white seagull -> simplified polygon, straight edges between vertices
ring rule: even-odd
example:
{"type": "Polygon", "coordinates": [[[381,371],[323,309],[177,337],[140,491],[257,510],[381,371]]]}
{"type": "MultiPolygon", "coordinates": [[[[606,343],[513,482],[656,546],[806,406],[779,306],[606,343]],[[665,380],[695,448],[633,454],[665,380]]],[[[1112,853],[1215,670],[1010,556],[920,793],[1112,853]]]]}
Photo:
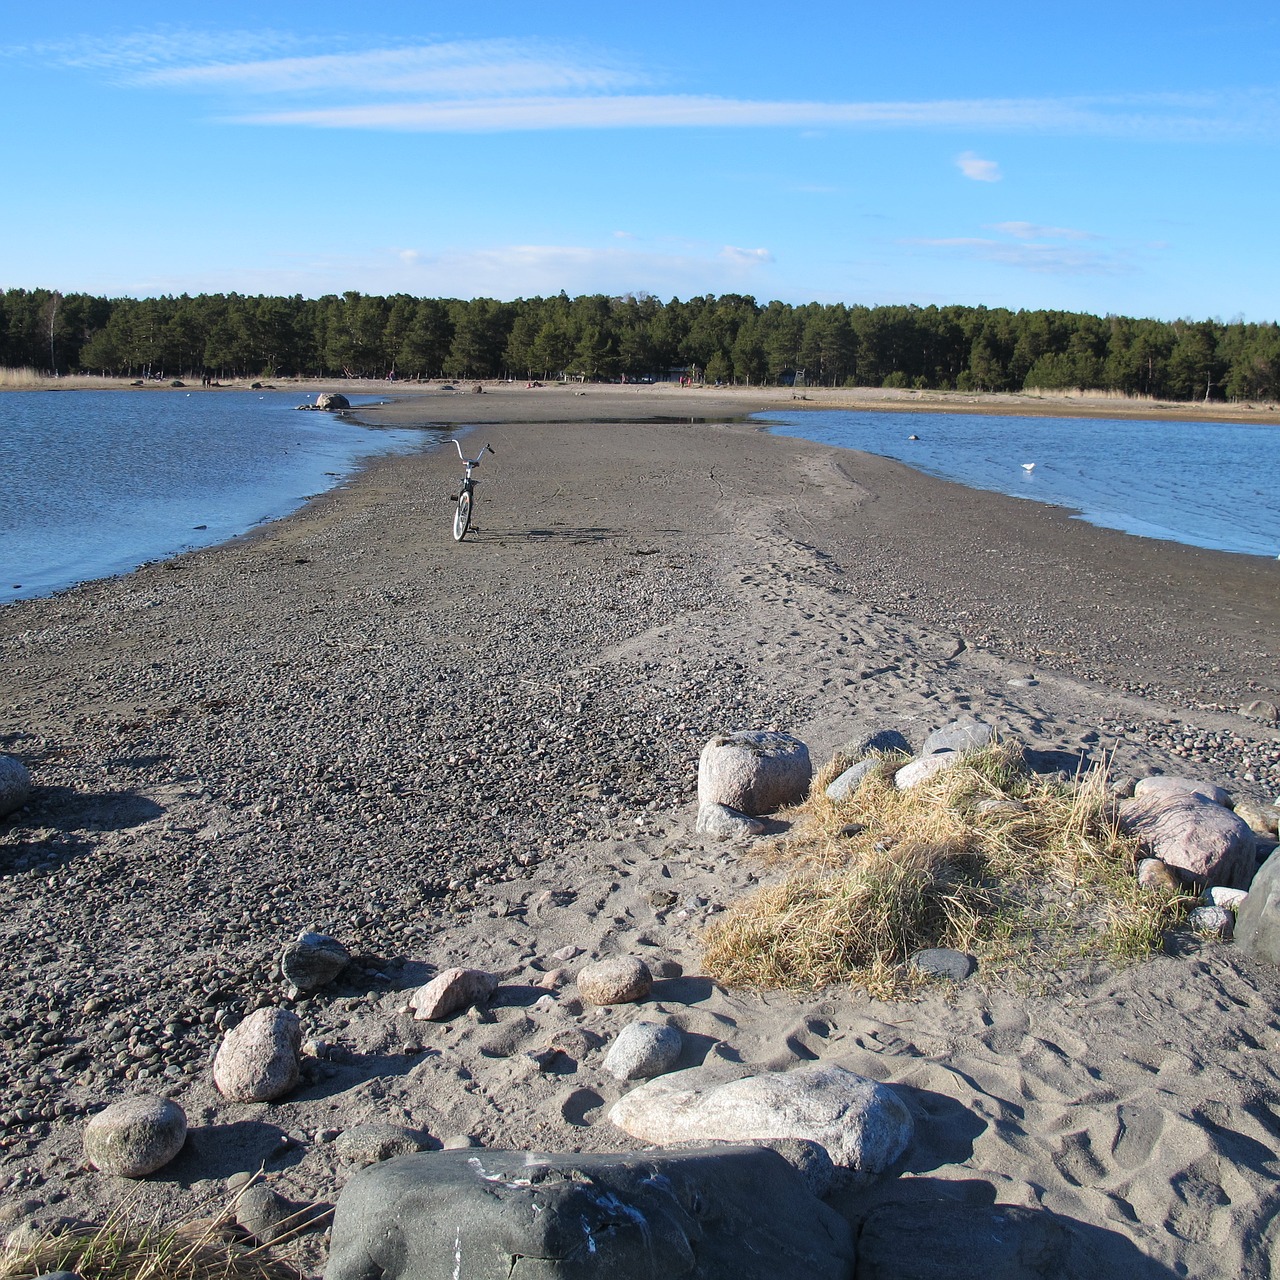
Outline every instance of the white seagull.
{"type": "Polygon", "coordinates": [[[1030,463],[1026,463],[1022,464],[1022,469],[1028,473],[1032,472],[1035,468],[1036,464],[1034,462],[1030,463]]]}

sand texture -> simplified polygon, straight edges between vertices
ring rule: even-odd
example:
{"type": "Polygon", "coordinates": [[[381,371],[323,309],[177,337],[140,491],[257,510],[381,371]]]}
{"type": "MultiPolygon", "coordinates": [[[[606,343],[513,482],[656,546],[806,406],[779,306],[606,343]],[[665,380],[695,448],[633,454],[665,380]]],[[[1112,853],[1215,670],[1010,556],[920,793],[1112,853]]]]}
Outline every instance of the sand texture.
{"type": "MultiPolygon", "coordinates": [[[[87,1114],[132,1091],[163,1092],[185,1108],[191,1130],[181,1156],[134,1191],[143,1210],[193,1216],[229,1199],[228,1180],[265,1165],[267,1184],[292,1200],[331,1202],[357,1165],[337,1137],[362,1123],[400,1126],[430,1147],[460,1135],[494,1148],[610,1151],[638,1145],[607,1122],[609,1106],[631,1088],[603,1069],[609,1042],[632,1020],[671,1021],[685,1033],[680,1067],[720,1060],[736,1071],[829,1062],[897,1087],[915,1119],[915,1142],[886,1177],[830,1200],[858,1228],[877,1205],[925,1200],[1049,1209],[1076,1224],[1099,1274],[1269,1278],[1280,1189],[1280,979],[1231,948],[1175,937],[1168,954],[1120,972],[1095,961],[1014,984],[975,979],[893,1003],[841,988],[812,993],[726,991],[701,974],[701,931],[734,896],[774,874],[745,847],[695,833],[698,753],[715,732],[776,728],[806,741],[817,764],[845,741],[894,728],[914,742],[963,713],[992,723],[1046,769],[1109,758],[1115,774],[1187,773],[1259,802],[1280,791],[1280,733],[1245,705],[1279,698],[1280,564],[1141,540],[1079,524],[1065,513],[928,479],[894,462],[765,435],[747,425],[652,419],[715,418],[768,406],[768,396],[513,388],[403,396],[378,421],[476,423],[466,441],[496,448],[482,466],[474,534],[458,545],[448,531],[458,467],[443,451],[387,461],[256,536],[0,611],[0,748],[27,763],[36,789],[28,807],[0,822],[4,966],[0,979],[0,1225],[103,1216],[131,1184],[84,1168],[81,1137],[87,1114]],[[298,1089],[266,1105],[226,1101],[209,1073],[222,1031],[262,1004],[293,1007],[309,1044],[298,1089]],[[304,929],[335,935],[356,959],[336,984],[289,1002],[275,958],[304,929]],[[600,1009],[578,999],[572,973],[590,960],[619,954],[644,959],[656,980],[643,1002],[600,1009]],[[413,1018],[410,994],[452,965],[499,975],[489,1005],[436,1023],[413,1018]]],[[[323,1237],[312,1233],[297,1248],[309,1270],[323,1266],[323,1237]]]]}

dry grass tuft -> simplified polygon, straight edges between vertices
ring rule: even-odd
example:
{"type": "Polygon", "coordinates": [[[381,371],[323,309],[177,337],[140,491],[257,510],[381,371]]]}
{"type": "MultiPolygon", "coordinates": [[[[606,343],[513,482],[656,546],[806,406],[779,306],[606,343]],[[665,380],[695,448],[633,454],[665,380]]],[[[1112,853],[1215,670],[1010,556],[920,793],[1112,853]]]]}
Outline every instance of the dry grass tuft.
{"type": "Polygon", "coordinates": [[[232,1207],[214,1218],[173,1226],[134,1220],[127,1205],[114,1211],[100,1227],[46,1233],[29,1240],[22,1239],[0,1251],[0,1280],[27,1280],[56,1271],[73,1271],[86,1280],[302,1280],[299,1270],[269,1253],[270,1246],[243,1244],[230,1227],[232,1207]]]}
{"type": "Polygon", "coordinates": [[[1105,769],[1096,769],[1069,783],[1026,773],[1019,750],[1001,743],[974,753],[907,792],[896,789],[891,780],[903,757],[885,757],[851,797],[835,803],[824,794],[835,768],[818,775],[808,801],[791,813],[793,831],[765,852],[768,862],[793,868],[781,881],[761,888],[732,905],[707,931],[706,970],[727,985],[803,989],[850,981],[882,996],[899,993],[917,981],[901,964],[915,949],[946,945],[980,954],[985,970],[1035,972],[1092,954],[1128,961],[1158,949],[1165,929],[1184,913],[1189,900],[1152,894],[1136,885],[1134,842],[1118,833],[1105,769]]]}

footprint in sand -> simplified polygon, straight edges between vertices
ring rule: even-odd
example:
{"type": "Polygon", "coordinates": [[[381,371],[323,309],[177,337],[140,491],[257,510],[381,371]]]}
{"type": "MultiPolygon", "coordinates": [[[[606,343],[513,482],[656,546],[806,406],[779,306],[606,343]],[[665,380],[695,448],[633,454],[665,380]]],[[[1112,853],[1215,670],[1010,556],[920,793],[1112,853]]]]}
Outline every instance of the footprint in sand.
{"type": "Polygon", "coordinates": [[[1164,1127],[1164,1116],[1158,1109],[1144,1108],[1125,1104],[1117,1108],[1117,1131],[1111,1147],[1111,1154],[1117,1165],[1123,1170],[1134,1170],[1148,1161],[1164,1127]]]}

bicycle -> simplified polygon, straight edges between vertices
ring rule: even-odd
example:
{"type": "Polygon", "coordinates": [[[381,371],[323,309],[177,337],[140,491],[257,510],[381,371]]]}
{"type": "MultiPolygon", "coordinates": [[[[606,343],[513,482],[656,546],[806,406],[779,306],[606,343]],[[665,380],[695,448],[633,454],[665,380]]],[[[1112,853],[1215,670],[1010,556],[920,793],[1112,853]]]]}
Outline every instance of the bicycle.
{"type": "Polygon", "coordinates": [[[474,459],[466,459],[459,441],[455,438],[453,442],[465,467],[465,472],[456,501],[453,523],[453,534],[455,541],[462,541],[469,529],[474,505],[474,490],[478,481],[473,475],[474,470],[478,467],[485,453],[495,454],[490,444],[485,445],[474,459]]]}

